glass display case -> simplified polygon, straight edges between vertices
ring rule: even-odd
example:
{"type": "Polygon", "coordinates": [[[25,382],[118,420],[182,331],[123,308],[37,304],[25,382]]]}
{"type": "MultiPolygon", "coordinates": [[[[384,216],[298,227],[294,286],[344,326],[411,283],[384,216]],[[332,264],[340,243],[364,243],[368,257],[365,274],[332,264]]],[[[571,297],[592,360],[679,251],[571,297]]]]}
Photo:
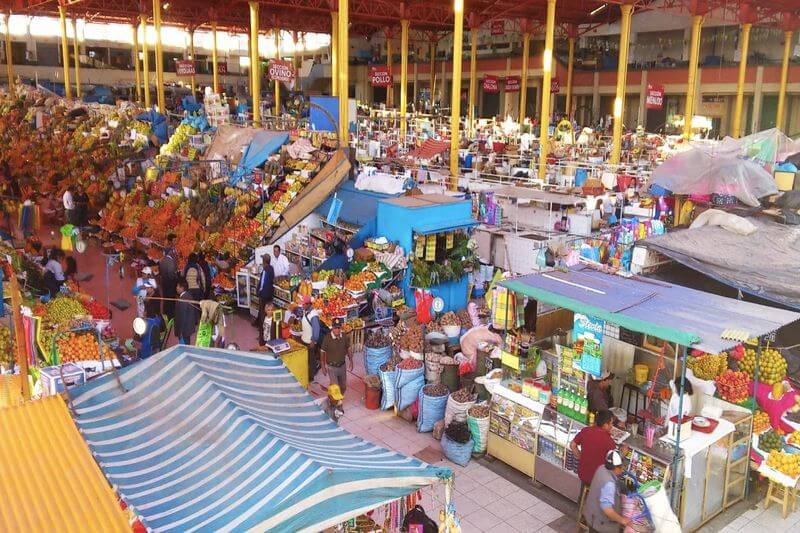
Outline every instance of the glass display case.
{"type": "Polygon", "coordinates": [[[533,478],[537,440],[537,430],[544,405],[502,386],[498,385],[494,390],[490,406],[490,420],[487,453],[533,478]]]}
{"type": "Polygon", "coordinates": [[[547,406],[542,415],[538,430],[538,442],[535,473],[535,480],[548,486],[570,499],[577,502],[580,496],[580,481],[577,476],[577,460],[569,450],[569,444],[577,433],[586,426],[547,406]]]}
{"type": "Polygon", "coordinates": [[[238,308],[249,308],[250,304],[250,274],[249,270],[241,270],[236,273],[236,299],[238,308]]]}

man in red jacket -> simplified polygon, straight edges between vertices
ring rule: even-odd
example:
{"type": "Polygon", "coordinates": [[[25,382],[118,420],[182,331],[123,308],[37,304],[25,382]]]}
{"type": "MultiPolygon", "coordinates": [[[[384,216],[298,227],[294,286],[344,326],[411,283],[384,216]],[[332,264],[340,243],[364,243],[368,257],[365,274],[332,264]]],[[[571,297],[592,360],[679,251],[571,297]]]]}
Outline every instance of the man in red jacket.
{"type": "Polygon", "coordinates": [[[578,433],[570,444],[570,449],[578,460],[578,476],[584,486],[590,485],[597,468],[604,464],[607,452],[616,449],[616,444],[610,435],[613,422],[613,414],[607,409],[598,412],[595,418],[595,426],[587,426],[578,433]]]}

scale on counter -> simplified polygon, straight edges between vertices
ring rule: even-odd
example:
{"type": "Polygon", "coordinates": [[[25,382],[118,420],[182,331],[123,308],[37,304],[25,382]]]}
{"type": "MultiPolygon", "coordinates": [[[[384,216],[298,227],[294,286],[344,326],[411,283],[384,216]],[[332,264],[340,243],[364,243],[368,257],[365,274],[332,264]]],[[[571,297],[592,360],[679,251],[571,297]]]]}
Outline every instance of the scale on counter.
{"type": "Polygon", "coordinates": [[[266,347],[276,355],[284,352],[289,351],[292,349],[290,345],[287,340],[281,339],[274,339],[266,342],[266,347]]]}

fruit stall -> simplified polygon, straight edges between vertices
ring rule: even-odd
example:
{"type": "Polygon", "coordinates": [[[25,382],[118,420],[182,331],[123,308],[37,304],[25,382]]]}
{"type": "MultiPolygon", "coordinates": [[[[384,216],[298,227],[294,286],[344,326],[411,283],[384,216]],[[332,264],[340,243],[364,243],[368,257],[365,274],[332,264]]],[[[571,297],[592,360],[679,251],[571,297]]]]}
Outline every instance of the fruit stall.
{"type": "Polygon", "coordinates": [[[786,362],[777,350],[765,347],[762,337],[800,318],[800,314],[713,295],[663,282],[622,277],[584,266],[565,271],[555,270],[501,280],[491,301],[494,328],[505,331],[501,360],[502,373],[492,374],[492,431],[489,452],[574,500],[581,494],[569,442],[583,425],[592,422],[590,388],[597,385],[592,379],[611,372],[611,394],[616,423],[612,438],[629,446],[624,463],[640,484],[655,482],[665,490],[677,520],[684,531],[693,531],[746,495],[750,473],[751,436],[755,430],[767,430],[764,439],[752,438],[752,451],[771,449],[758,473],[800,474],[793,460],[781,455],[794,439],[775,436],[789,427],[783,413],[797,409],[796,393],[785,384],[786,362]],[[573,314],[568,322],[548,332],[533,320],[529,307],[554,306],[573,314]],[[783,410],[776,416],[763,401],[779,402],[783,410]],[[788,426],[774,430],[768,428],[771,419],[788,426]],[[692,384],[693,394],[680,393],[687,381],[692,384]],[[758,404],[767,414],[755,411],[758,404]]]}

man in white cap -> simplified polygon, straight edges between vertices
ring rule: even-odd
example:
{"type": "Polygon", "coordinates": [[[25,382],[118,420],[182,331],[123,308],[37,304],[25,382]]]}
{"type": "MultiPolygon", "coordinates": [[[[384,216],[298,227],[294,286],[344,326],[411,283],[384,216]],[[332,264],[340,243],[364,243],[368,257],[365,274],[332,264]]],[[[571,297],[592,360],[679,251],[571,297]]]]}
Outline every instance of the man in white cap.
{"type": "Polygon", "coordinates": [[[145,307],[145,301],[148,296],[154,296],[156,291],[157,285],[151,267],[145,266],[141,271],[141,276],[137,280],[133,288],[132,292],[136,298],[137,310],[137,317],[146,318],[145,307]]]}
{"type": "Polygon", "coordinates": [[[618,533],[621,527],[626,527],[632,523],[630,519],[622,516],[617,509],[621,509],[620,499],[618,489],[618,479],[624,469],[621,455],[617,450],[611,450],[606,455],[604,467],[598,468],[593,477],[583,510],[583,515],[591,532],[608,533],[618,533]]]}

